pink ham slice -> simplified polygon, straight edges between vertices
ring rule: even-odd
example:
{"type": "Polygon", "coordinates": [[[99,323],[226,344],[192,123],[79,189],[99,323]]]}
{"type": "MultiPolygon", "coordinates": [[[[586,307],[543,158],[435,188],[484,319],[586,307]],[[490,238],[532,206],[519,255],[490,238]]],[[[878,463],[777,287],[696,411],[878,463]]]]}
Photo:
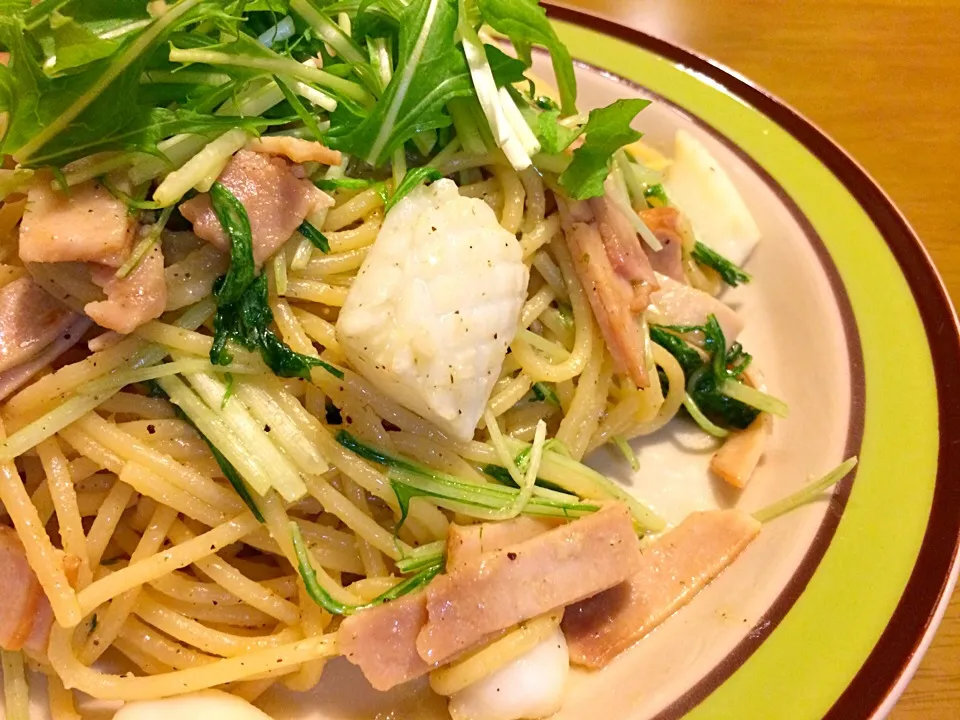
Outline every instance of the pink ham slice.
{"type": "Polygon", "coordinates": [[[29,189],[27,206],[20,226],[19,247],[20,258],[25,262],[52,263],[77,261],[97,263],[117,268],[122,264],[131,243],[136,224],[124,203],[115,197],[99,181],[91,180],[71,188],[69,195],[53,190],[47,177],[41,176],[29,189]]]}
{"type": "MultiPolygon", "coordinates": [[[[417,637],[427,622],[427,591],[420,591],[384,605],[347,617],[341,625],[338,635],[339,650],[350,662],[360,667],[368,680],[375,689],[383,691],[425,675],[432,668],[419,655],[416,648],[417,637]]],[[[557,526],[555,521],[522,517],[511,521],[463,526],[451,524],[448,538],[447,569],[451,571],[482,554],[527,540],[557,526]]]]}
{"type": "Polygon", "coordinates": [[[489,640],[493,635],[518,623],[609,588],[630,576],[640,561],[639,547],[627,508],[613,504],[591,516],[557,527],[554,521],[491,523],[452,529],[450,541],[461,546],[448,575],[440,575],[424,590],[346,618],[338,631],[338,645],[343,655],[360,669],[373,687],[383,691],[421,676],[465,650],[489,640]],[[427,649],[425,657],[423,646],[443,643],[443,650],[427,649]]]}
{"type": "Polygon", "coordinates": [[[0,403],[26,384],[62,355],[78,343],[93,324],[87,317],[75,315],[75,321],[61,332],[59,336],[38,355],[27,361],[0,373],[0,403]]]}
{"type": "MultiPolygon", "coordinates": [[[[275,253],[293,234],[316,205],[328,197],[310,182],[295,175],[289,163],[282,159],[243,149],[232,158],[219,178],[219,182],[232,192],[245,207],[250,221],[253,240],[254,259],[258,266],[275,253]]],[[[193,223],[195,234],[222,250],[230,250],[229,242],[213,210],[209,194],[201,194],[179,205],[184,217],[193,223]]]]}
{"type": "Polygon", "coordinates": [[[683,270],[682,257],[681,217],[679,211],[671,207],[661,207],[645,210],[639,213],[640,218],[662,244],[662,250],[655,251],[648,247],[643,246],[653,270],[682,283],[686,282],[683,270]]]}
{"type": "Polygon", "coordinates": [[[662,325],[703,325],[711,314],[715,316],[724,334],[728,346],[733,343],[743,329],[744,322],[737,312],[720,300],[707,293],[663,275],[658,275],[660,289],[652,294],[651,303],[645,314],[649,322],[662,325]]]}
{"type": "Polygon", "coordinates": [[[768,437],[772,427],[772,417],[767,413],[761,413],[746,429],[731,434],[711,459],[710,469],[727,483],[738,488],[744,488],[752,476],[764,454],[768,437]]]}
{"type": "Polygon", "coordinates": [[[376,690],[386,691],[395,686],[425,675],[432,668],[418,655],[415,640],[427,621],[426,591],[421,591],[380,606],[362,611],[345,619],[339,629],[337,638],[339,651],[349,662],[360,667],[365,677],[376,690]]]}
{"type": "Polygon", "coordinates": [[[46,598],[36,577],[29,565],[22,545],[14,530],[0,525],[0,575],[3,579],[5,597],[0,605],[0,646],[7,650],[19,650],[29,643],[33,647],[40,645],[45,649],[45,637],[48,633],[52,618],[46,598]]]}
{"type": "Polygon", "coordinates": [[[658,287],[653,271],[636,235],[626,218],[605,199],[601,198],[585,202],[560,202],[565,237],[578,277],[586,292],[617,371],[630,377],[638,387],[646,387],[648,383],[644,343],[637,324],[637,317],[643,313],[649,303],[651,293],[658,287]]]}
{"type": "Polygon", "coordinates": [[[113,269],[108,267],[94,267],[92,274],[93,282],[102,286],[107,299],[88,303],[84,309],[88,316],[101,326],[123,334],[128,334],[147,321],[157,318],[163,313],[166,305],[167,291],[163,262],[163,255],[160,245],[155,245],[130,274],[123,278],[117,278],[113,269]]]}
{"type": "Polygon", "coordinates": [[[49,346],[72,324],[77,320],[78,316],[27,277],[22,277],[4,286],[0,291],[0,374],[31,360],[39,355],[49,346]]]}
{"type": "Polygon", "coordinates": [[[736,509],[693,513],[678,526],[644,549],[639,569],[629,580],[566,610],[562,626],[572,662],[592,668],[602,668],[620,653],[652,630],[690,600],[736,558],[760,531],[760,522],[736,509]]]}
{"type": "Polygon", "coordinates": [[[450,574],[438,576],[426,590],[428,621],[417,638],[417,652],[430,665],[446,663],[461,652],[518,623],[595,595],[630,577],[641,568],[641,554],[630,514],[626,507],[618,504],[608,506],[593,514],[539,535],[529,540],[475,558],[462,564],[450,574]]]}
{"type": "Polygon", "coordinates": [[[462,565],[485,553],[497,551],[509,546],[531,539],[560,525],[562,521],[552,519],[521,516],[508,521],[464,525],[450,524],[448,532],[446,565],[448,572],[453,572],[462,565]]]}

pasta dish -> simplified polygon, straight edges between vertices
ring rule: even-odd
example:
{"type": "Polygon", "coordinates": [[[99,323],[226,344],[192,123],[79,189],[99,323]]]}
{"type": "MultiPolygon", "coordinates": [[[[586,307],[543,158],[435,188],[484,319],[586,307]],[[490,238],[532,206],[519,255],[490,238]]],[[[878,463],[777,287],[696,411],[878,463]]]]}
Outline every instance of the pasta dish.
{"type": "Polygon", "coordinates": [[[646,145],[632,124],[650,101],[628,97],[589,111],[578,108],[573,61],[535,0],[0,0],[0,569],[5,597],[0,616],[6,718],[79,718],[89,698],[114,703],[120,720],[167,715],[264,718],[256,703],[280,687],[304,693],[320,683],[327,661],[353,663],[377,692],[411,682],[447,698],[453,720],[544,718],[559,710],[571,665],[599,670],[692,599],[752,542],[765,523],[818,495],[848,474],[855,459],[767,509],[698,511],[671,528],[655,509],[588,464],[591,452],[608,445],[622,456],[623,475],[654,473],[630,441],[690,422],[717,440],[709,472],[742,489],[760,463],[773,419],[789,412],[738,340],[744,321],[718,295],[751,279],[743,265],[761,236],[742,196],[699,138],[681,130],[671,151],[646,145]],[[555,86],[531,72],[533,50],[551,56],[555,86]],[[41,705],[27,693],[41,675],[47,685],[41,705]]]}

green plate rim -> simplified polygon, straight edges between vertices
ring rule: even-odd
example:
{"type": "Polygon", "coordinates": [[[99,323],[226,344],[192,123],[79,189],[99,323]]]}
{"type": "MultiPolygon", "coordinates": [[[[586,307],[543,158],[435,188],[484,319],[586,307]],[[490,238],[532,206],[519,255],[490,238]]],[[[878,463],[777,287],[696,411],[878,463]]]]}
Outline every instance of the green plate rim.
{"type": "MultiPolygon", "coordinates": [[[[568,7],[546,5],[551,18],[624,41],[667,60],[765,116],[788,133],[823,164],[860,206],[885,242],[909,288],[925,332],[936,389],[936,405],[939,427],[935,483],[928,517],[913,567],[899,600],[868,656],[824,716],[833,720],[848,720],[886,712],[917,664],[936,627],[956,577],[960,531],[960,477],[955,469],[960,461],[960,444],[951,440],[960,437],[960,377],[951,371],[960,365],[960,333],[955,312],[941,280],[917,235],[876,182],[844,151],[824,133],[790,107],[741,76],[700,55],[630,27],[568,7]]],[[[738,669],[733,667],[711,682],[712,689],[698,685],[656,717],[675,717],[697,706],[738,669]]],[[[754,629],[766,637],[773,628],[759,627],[754,629]]],[[[690,108],[681,108],[685,113],[695,115],[690,108]]]]}

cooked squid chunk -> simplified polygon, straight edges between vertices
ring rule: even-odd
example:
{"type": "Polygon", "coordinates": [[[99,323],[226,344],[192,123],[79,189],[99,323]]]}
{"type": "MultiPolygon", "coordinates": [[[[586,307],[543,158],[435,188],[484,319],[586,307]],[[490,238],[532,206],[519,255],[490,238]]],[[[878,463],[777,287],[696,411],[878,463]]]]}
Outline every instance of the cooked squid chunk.
{"type": "Polygon", "coordinates": [[[519,313],[526,296],[528,273],[517,238],[501,227],[493,211],[481,200],[460,196],[453,181],[441,180],[410,193],[389,212],[375,244],[367,256],[351,288],[337,325],[338,338],[347,356],[363,376],[396,401],[439,426],[445,432],[459,439],[471,439],[497,379],[508,347],[517,330],[519,313]]]}
{"type": "Polygon", "coordinates": [[[528,652],[505,665],[493,673],[453,695],[450,700],[449,708],[452,720],[517,720],[549,717],[559,710],[563,701],[565,685],[569,671],[569,657],[563,633],[558,629],[528,652]]]}
{"type": "Polygon", "coordinates": [[[664,183],[669,198],[690,220],[701,241],[736,264],[742,264],[760,240],[760,231],[740,194],[727,174],[718,162],[696,138],[685,130],[679,130],[676,137],[674,160],[667,172],[664,183]]]}

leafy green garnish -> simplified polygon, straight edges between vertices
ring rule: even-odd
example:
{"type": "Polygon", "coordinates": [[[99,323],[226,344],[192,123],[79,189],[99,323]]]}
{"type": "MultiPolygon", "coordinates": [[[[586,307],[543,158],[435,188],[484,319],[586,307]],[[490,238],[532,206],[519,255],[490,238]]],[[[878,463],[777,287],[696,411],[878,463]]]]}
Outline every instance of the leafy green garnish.
{"type": "Polygon", "coordinates": [[[252,237],[248,216],[242,203],[219,181],[212,186],[210,195],[213,208],[224,231],[231,243],[231,263],[228,273],[215,283],[214,294],[217,301],[217,310],[214,320],[214,338],[210,352],[210,360],[212,364],[229,365],[233,359],[226,342],[232,341],[249,350],[258,350],[267,366],[279,377],[297,377],[309,379],[311,368],[321,367],[340,379],[343,375],[342,371],[317,358],[295,352],[279,339],[269,327],[273,321],[273,314],[268,305],[268,285],[266,275],[255,276],[252,237]]]}
{"type": "Polygon", "coordinates": [[[323,137],[315,116],[308,111],[304,105],[283,80],[274,75],[274,79],[284,96],[287,102],[309,131],[315,140],[322,142],[323,137]]]}
{"type": "Polygon", "coordinates": [[[319,583],[300,529],[295,521],[291,521],[289,525],[291,539],[298,562],[298,569],[308,594],[317,605],[333,615],[346,616],[399,598],[416,591],[427,584],[444,569],[444,560],[442,556],[413,575],[369,602],[361,605],[348,605],[335,600],[319,583]]]}
{"type": "Polygon", "coordinates": [[[85,65],[81,71],[61,77],[51,78],[47,76],[28,36],[24,17],[4,14],[0,19],[0,40],[13,55],[6,82],[12,99],[9,125],[0,152],[13,155],[17,161],[34,165],[62,162],[65,155],[84,156],[105,137],[144,134],[148,125],[147,119],[153,109],[137,103],[139,79],[151,52],[171,33],[202,17],[204,10],[220,11],[216,4],[207,0],[181,0],[140,32],[127,36],[113,54],[85,65]],[[83,148],[79,155],[74,148],[83,148]]]}
{"type": "Polygon", "coordinates": [[[642,99],[619,99],[609,106],[591,111],[588,122],[584,128],[585,138],[583,145],[574,151],[572,162],[559,177],[559,184],[571,198],[580,199],[602,196],[604,192],[604,183],[610,171],[613,154],[622,147],[639,139],[643,135],[629,126],[639,112],[649,105],[650,101],[642,99]]]}
{"type": "MultiPolygon", "coordinates": [[[[661,183],[658,183],[649,187],[644,190],[644,197],[648,199],[656,199],[661,206],[667,206],[669,203],[664,187],[661,183]]],[[[628,153],[627,158],[631,157],[628,153]]]]}
{"type": "Polygon", "coordinates": [[[315,247],[325,254],[329,254],[330,250],[329,241],[324,234],[305,219],[298,229],[298,232],[302,235],[315,247]]]}
{"type": "Polygon", "coordinates": [[[421,184],[438,180],[442,178],[442,174],[433,168],[428,166],[423,166],[409,170],[401,182],[390,196],[385,206],[384,212],[386,213],[404,197],[421,184]]]}
{"type": "Polygon", "coordinates": [[[537,136],[541,146],[541,152],[548,154],[556,154],[562,152],[574,142],[582,133],[584,128],[580,126],[569,128],[559,123],[559,110],[551,109],[540,113],[537,119],[537,136]]]}
{"type": "MultiPolygon", "coordinates": [[[[462,50],[454,42],[458,21],[457,0],[413,0],[401,14],[396,69],[385,91],[372,110],[365,117],[343,104],[333,113],[331,129],[326,138],[329,144],[348,153],[362,158],[372,165],[379,166],[389,158],[397,148],[420,132],[450,126],[451,118],[445,111],[446,104],[453,98],[472,96],[474,91],[467,63],[462,50]]],[[[522,79],[523,64],[490,45],[485,50],[498,85],[516,82],[522,79]]]]}
{"type": "Polygon", "coordinates": [[[215,182],[211,188],[210,194],[211,204],[223,230],[230,242],[231,265],[216,294],[218,305],[229,305],[237,302],[255,279],[255,267],[252,242],[252,233],[248,215],[245,208],[232,192],[219,182],[215,182]]]}
{"type": "Polygon", "coordinates": [[[509,37],[529,66],[530,62],[529,48],[531,44],[541,45],[550,52],[561,98],[562,111],[564,115],[576,114],[576,99],[577,93],[576,78],[571,57],[564,44],[559,40],[544,11],[536,0],[477,0],[477,7],[484,21],[494,29],[509,37]]]}
{"type": "Polygon", "coordinates": [[[532,387],[532,391],[537,400],[547,402],[547,403],[556,407],[560,407],[560,401],[553,388],[548,384],[544,382],[535,382],[532,387]]]}
{"type": "Polygon", "coordinates": [[[710,421],[723,428],[744,429],[750,425],[759,413],[757,409],[723,394],[721,390],[726,379],[738,379],[751,363],[752,357],[744,351],[740,343],[735,343],[728,348],[723,332],[715,316],[711,315],[704,326],[650,326],[650,338],[673,355],[683,369],[687,382],[687,391],[698,408],[710,421]],[[704,338],[704,348],[710,356],[707,361],[691,346],[675,333],[701,332],[704,338]]]}
{"type": "Polygon", "coordinates": [[[735,287],[742,283],[749,283],[752,279],[750,275],[744,271],[738,266],[701,242],[697,241],[691,254],[694,260],[701,264],[714,269],[721,277],[726,284],[735,287]]]}
{"type": "Polygon", "coordinates": [[[249,350],[257,350],[266,364],[274,374],[280,377],[309,379],[311,370],[319,366],[339,379],[343,378],[343,371],[318,358],[298,353],[289,348],[269,327],[273,320],[273,314],[268,305],[268,286],[266,274],[261,274],[250,284],[237,301],[225,305],[219,303],[219,296],[223,283],[218,283],[214,290],[218,299],[218,308],[214,320],[214,338],[210,353],[211,364],[229,365],[233,359],[226,342],[231,341],[249,350]]]}
{"type": "MultiPolygon", "coordinates": [[[[520,492],[516,487],[474,483],[460,479],[400,456],[395,456],[363,442],[345,430],[340,430],[336,435],[336,441],[362,458],[388,468],[388,476],[400,507],[399,529],[406,520],[411,500],[418,497],[427,498],[439,506],[481,519],[494,517],[510,505],[520,492]]],[[[534,494],[521,511],[527,515],[555,517],[579,517],[596,511],[600,506],[590,502],[556,500],[534,494]]]]}

